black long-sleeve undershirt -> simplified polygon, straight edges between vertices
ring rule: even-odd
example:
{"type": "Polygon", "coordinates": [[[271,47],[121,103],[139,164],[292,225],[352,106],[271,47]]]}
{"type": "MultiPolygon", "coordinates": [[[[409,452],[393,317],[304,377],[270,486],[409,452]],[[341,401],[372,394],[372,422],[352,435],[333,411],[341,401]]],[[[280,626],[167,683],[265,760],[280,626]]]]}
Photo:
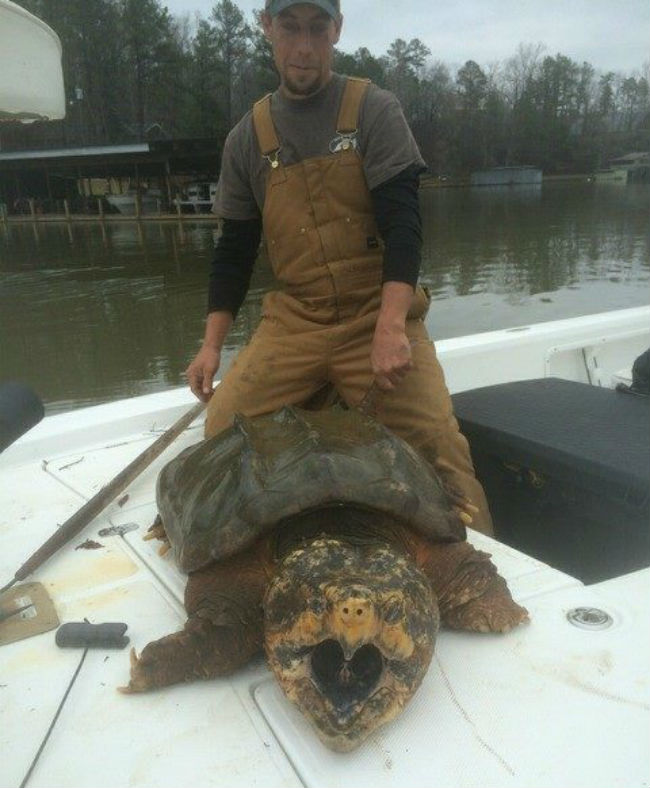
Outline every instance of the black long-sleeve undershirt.
{"type": "MultiPolygon", "coordinates": [[[[422,237],[418,196],[419,176],[420,169],[415,166],[410,166],[397,175],[373,189],[371,195],[375,219],[385,246],[383,261],[383,281],[399,281],[416,286],[420,269],[422,237]]],[[[262,227],[261,217],[247,220],[224,220],[222,231],[216,246],[211,268],[209,284],[208,312],[217,311],[227,311],[236,315],[247,293],[261,237],[262,227]]]]}
{"type": "Polygon", "coordinates": [[[418,280],[421,261],[422,230],[418,196],[420,167],[412,165],[371,191],[375,219],[385,246],[383,261],[383,282],[392,281],[405,282],[415,287],[418,280]]]}
{"type": "Polygon", "coordinates": [[[223,220],[222,232],[217,242],[210,272],[208,298],[208,312],[219,311],[229,311],[235,317],[247,293],[261,238],[262,224],[261,218],[247,220],[223,220]]]}

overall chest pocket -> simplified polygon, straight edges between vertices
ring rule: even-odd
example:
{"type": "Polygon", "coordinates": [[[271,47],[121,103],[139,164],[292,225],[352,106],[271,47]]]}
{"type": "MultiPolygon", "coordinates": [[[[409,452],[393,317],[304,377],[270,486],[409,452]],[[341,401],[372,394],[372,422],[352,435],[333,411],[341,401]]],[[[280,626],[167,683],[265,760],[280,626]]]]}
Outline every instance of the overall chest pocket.
{"type": "Polygon", "coordinates": [[[286,282],[299,283],[305,280],[309,273],[317,265],[318,259],[317,250],[313,245],[319,241],[314,236],[315,231],[301,228],[298,232],[274,238],[267,239],[267,251],[274,273],[279,280],[286,282]]]}

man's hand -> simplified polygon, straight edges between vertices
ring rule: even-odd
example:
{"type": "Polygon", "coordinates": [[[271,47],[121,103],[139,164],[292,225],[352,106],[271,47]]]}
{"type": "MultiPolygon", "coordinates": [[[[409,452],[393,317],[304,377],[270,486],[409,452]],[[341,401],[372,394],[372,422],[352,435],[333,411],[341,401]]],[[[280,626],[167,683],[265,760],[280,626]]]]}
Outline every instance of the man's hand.
{"type": "Polygon", "coordinates": [[[190,364],[185,372],[190,387],[192,391],[199,400],[206,402],[211,398],[213,391],[213,383],[214,377],[219,368],[221,359],[221,351],[209,345],[203,344],[199,352],[190,364]]]}
{"type": "Polygon", "coordinates": [[[385,282],[382,289],[382,301],[371,348],[371,364],[376,383],[379,389],[386,391],[393,390],[401,381],[411,368],[411,347],[406,332],[406,318],[413,299],[413,288],[404,282],[385,282]]]}
{"type": "Polygon", "coordinates": [[[371,351],[371,363],[377,386],[382,390],[386,391],[393,390],[400,382],[411,368],[411,346],[404,329],[383,327],[378,324],[374,336],[371,351]]]}
{"type": "Polygon", "coordinates": [[[233,321],[232,313],[223,311],[210,312],[207,318],[204,341],[201,348],[185,372],[190,388],[197,398],[205,403],[212,397],[214,377],[218,370],[221,362],[221,349],[233,321]]]}

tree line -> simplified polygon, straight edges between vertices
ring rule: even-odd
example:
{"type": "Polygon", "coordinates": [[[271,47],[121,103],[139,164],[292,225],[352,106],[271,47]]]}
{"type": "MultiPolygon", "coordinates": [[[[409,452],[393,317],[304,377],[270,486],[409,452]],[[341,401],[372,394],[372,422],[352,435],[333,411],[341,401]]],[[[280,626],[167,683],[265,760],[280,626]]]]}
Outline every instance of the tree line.
{"type": "MultiPolygon", "coordinates": [[[[21,127],[10,134],[11,147],[113,144],[156,139],[211,137],[223,142],[230,127],[248,110],[253,101],[278,85],[270,49],[257,20],[251,26],[233,0],[216,1],[208,17],[173,16],[159,0],[19,0],[19,4],[51,25],[62,39],[68,110],[65,121],[21,127]]],[[[398,38],[378,57],[362,46],[353,53],[336,50],[335,69],[344,74],[366,76],[397,95],[432,175],[461,176],[483,167],[522,164],[536,165],[548,173],[593,171],[623,152],[650,149],[650,61],[633,74],[601,72],[587,62],[578,63],[563,54],[548,55],[543,44],[523,44],[505,61],[483,66],[470,59],[456,70],[434,59],[426,43],[417,38],[407,41],[398,38]]]]}

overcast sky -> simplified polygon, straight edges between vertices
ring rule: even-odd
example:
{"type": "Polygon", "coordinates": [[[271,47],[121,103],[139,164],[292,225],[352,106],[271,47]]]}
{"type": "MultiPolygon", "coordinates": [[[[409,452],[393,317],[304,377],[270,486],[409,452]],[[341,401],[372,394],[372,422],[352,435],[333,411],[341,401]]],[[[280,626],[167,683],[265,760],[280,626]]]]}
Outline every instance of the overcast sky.
{"type": "MultiPolygon", "coordinates": [[[[339,48],[350,53],[365,45],[376,56],[383,55],[394,38],[420,38],[431,50],[433,59],[441,60],[451,67],[458,67],[471,58],[483,66],[512,57],[520,43],[529,44],[544,43],[547,55],[563,54],[579,62],[588,61],[599,71],[613,70],[627,73],[638,70],[650,59],[650,0],[390,0],[342,0],[344,26],[339,48]]],[[[162,0],[171,13],[209,16],[215,0],[162,0]]],[[[253,22],[252,9],[262,8],[263,0],[234,0],[249,22],[253,22]]]]}

